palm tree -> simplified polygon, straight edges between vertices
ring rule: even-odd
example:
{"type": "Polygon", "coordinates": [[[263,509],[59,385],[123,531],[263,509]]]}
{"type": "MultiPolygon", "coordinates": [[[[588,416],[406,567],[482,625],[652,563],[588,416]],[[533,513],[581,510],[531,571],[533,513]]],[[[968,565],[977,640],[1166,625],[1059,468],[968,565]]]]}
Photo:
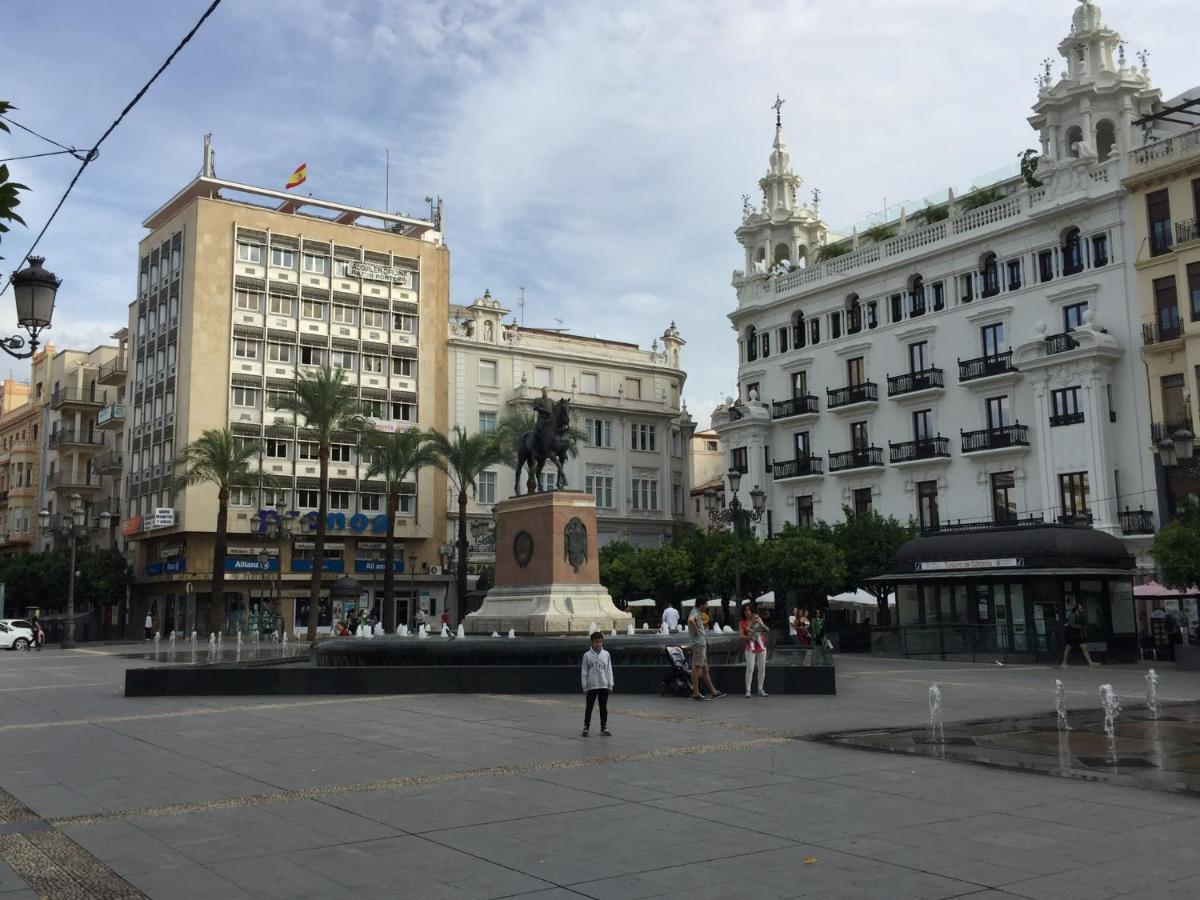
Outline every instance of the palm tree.
{"type": "Polygon", "coordinates": [[[395,521],[403,482],[424,467],[437,464],[437,456],[427,434],[417,428],[393,433],[372,431],[365,434],[361,443],[364,453],[369,454],[369,467],[365,479],[382,478],[386,484],[387,504],[387,532],[385,546],[383,625],[386,632],[395,629],[394,612],[395,521]]]}
{"type": "Polygon", "coordinates": [[[218,510],[213,559],[210,616],[210,630],[218,634],[224,630],[225,607],[223,587],[227,541],[228,513],[231,488],[256,485],[262,476],[251,467],[251,463],[260,453],[261,445],[258,441],[238,438],[228,429],[208,429],[197,439],[183,448],[180,459],[176,463],[175,490],[181,491],[188,487],[203,484],[215,484],[218,489],[218,510]]]}
{"type": "Polygon", "coordinates": [[[329,465],[332,445],[340,438],[346,439],[358,426],[355,420],[359,413],[359,403],[354,386],[343,381],[344,369],[323,367],[318,369],[297,374],[292,393],[277,396],[270,402],[273,408],[291,413],[303,421],[299,437],[317,442],[319,463],[319,492],[314,547],[314,558],[309,605],[307,641],[315,641],[320,607],[321,587],[328,508],[329,465]]]}
{"type": "Polygon", "coordinates": [[[436,465],[444,471],[458,492],[457,565],[458,621],[462,621],[467,611],[467,526],[466,517],[468,490],[475,490],[478,476],[491,467],[505,461],[505,453],[496,433],[478,433],[470,435],[457,425],[449,438],[433,429],[427,434],[437,457],[436,465]]]}

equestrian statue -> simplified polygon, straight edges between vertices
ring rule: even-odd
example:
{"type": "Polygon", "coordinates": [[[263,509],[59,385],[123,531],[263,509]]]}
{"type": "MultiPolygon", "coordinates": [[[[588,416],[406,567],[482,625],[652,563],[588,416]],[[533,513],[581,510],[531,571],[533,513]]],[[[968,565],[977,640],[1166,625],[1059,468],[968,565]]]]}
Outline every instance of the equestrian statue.
{"type": "Polygon", "coordinates": [[[544,387],[542,393],[533,403],[536,420],[533,429],[524,432],[519,440],[514,491],[516,495],[520,495],[521,472],[527,467],[528,474],[527,487],[529,494],[540,490],[541,474],[547,461],[553,458],[557,468],[555,490],[564,490],[567,486],[564,468],[569,449],[570,413],[570,400],[565,398],[553,402],[544,387]]]}

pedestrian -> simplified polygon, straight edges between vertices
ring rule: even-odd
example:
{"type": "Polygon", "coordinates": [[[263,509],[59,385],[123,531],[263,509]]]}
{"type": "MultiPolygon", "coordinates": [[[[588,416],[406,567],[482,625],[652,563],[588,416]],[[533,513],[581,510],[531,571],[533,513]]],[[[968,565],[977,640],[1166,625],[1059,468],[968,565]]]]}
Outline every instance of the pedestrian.
{"type": "Polygon", "coordinates": [[[796,635],[798,644],[803,647],[809,647],[812,643],[812,639],[811,624],[808,615],[807,609],[798,607],[794,618],[793,625],[796,635]]]}
{"type": "Polygon", "coordinates": [[[1086,616],[1081,603],[1077,599],[1067,617],[1064,632],[1064,652],[1060,668],[1067,668],[1069,655],[1072,647],[1079,647],[1090,669],[1097,665],[1091,658],[1086,645],[1086,629],[1087,625],[1086,616]]]}
{"type": "Polygon", "coordinates": [[[442,630],[447,631],[450,626],[450,615],[448,609],[443,609],[443,613],[441,614],[442,630]]]}
{"type": "Polygon", "coordinates": [[[350,611],[347,620],[347,629],[350,636],[356,636],[359,623],[358,616],[358,611],[356,607],[350,611]]]}
{"type": "Polygon", "coordinates": [[[751,690],[754,674],[757,669],[757,691],[759,696],[767,697],[764,687],[766,666],[766,636],[769,630],[751,602],[745,601],[742,607],[742,618],[738,628],[742,638],[746,669],[745,676],[745,697],[751,697],[751,690]]]}
{"type": "Polygon", "coordinates": [[[144,621],[145,640],[150,640],[153,635],[153,618],[152,613],[148,611],[144,621]]]}
{"type": "Polygon", "coordinates": [[[39,652],[41,651],[45,640],[45,636],[40,617],[35,615],[32,620],[33,640],[33,645],[39,652]]]}
{"type": "Polygon", "coordinates": [[[593,709],[598,700],[600,720],[600,735],[605,736],[612,736],[607,726],[607,698],[614,685],[614,680],[610,653],[603,649],[603,634],[599,630],[590,635],[591,646],[583,655],[581,666],[581,677],[582,689],[586,696],[584,724],[581,737],[588,737],[590,728],[593,709]]]}
{"type": "Polygon", "coordinates": [[[667,605],[662,614],[662,624],[666,625],[669,632],[675,632],[679,626],[679,611],[675,609],[672,603],[668,601],[667,605]]]}
{"type": "Polygon", "coordinates": [[[831,645],[825,635],[825,622],[822,610],[818,607],[813,613],[810,625],[811,633],[811,639],[813,647],[825,647],[831,650],[831,645]]]}
{"type": "Polygon", "coordinates": [[[687,620],[690,639],[692,675],[692,698],[696,700],[706,700],[710,696],[714,698],[724,697],[724,693],[716,689],[711,679],[707,657],[708,641],[706,628],[707,608],[709,602],[707,598],[699,598],[687,620]],[[700,681],[702,677],[711,693],[707,696],[700,693],[700,681]]]}
{"type": "Polygon", "coordinates": [[[427,614],[423,608],[417,607],[414,618],[414,629],[419,631],[422,626],[426,626],[427,622],[427,614]]]}

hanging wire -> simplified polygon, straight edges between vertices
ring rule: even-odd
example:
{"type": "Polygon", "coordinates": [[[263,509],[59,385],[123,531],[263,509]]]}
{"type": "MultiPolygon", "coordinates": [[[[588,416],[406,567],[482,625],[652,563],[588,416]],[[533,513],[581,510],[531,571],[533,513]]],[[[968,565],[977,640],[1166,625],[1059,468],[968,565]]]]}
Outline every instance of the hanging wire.
{"type": "Polygon", "coordinates": [[[59,151],[52,151],[41,153],[0,159],[0,163],[4,163],[59,155],[70,154],[74,156],[78,159],[83,159],[78,155],[77,151],[69,150],[61,150],[59,151]]]}

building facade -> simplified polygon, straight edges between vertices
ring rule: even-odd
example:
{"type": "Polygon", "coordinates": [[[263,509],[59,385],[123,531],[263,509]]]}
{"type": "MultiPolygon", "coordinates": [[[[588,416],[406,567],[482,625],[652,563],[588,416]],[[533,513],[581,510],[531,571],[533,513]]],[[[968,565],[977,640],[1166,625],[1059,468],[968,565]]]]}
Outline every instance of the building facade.
{"type": "MultiPolygon", "coordinates": [[[[37,533],[37,496],[40,479],[41,452],[40,429],[40,409],[31,402],[30,384],[9,378],[0,387],[0,524],[0,553],[5,555],[28,552],[33,548],[37,533]]],[[[39,352],[39,356],[53,350],[52,346],[39,352]]]]}
{"type": "MultiPolygon", "coordinates": [[[[660,544],[684,518],[690,485],[689,450],[694,424],[681,399],[686,375],[680,364],[684,342],[673,322],[647,351],[634,344],[525,327],[503,321],[511,313],[487,292],[468,306],[456,308],[449,341],[451,423],[470,432],[493,431],[509,417],[529,413],[544,387],[551,399],[570,398],[574,425],[583,432],[576,456],[568,460],[565,473],[570,489],[585,491],[596,497],[599,544],[620,540],[647,546],[660,544]]],[[[490,562],[493,548],[487,544],[493,507],[499,500],[514,495],[515,472],[501,465],[483,476],[468,509],[469,534],[479,551],[472,557],[481,563],[490,562]]],[[[457,506],[450,508],[445,530],[448,557],[456,537],[457,506]]],[[[556,467],[550,462],[543,473],[543,488],[553,488],[556,467]]]]}
{"type": "Polygon", "coordinates": [[[712,423],[747,489],[759,484],[769,495],[760,534],[776,532],[788,521],[801,527],[869,509],[919,523],[928,531],[1029,521],[1084,523],[1122,539],[1148,568],[1146,551],[1154,527],[1155,471],[1144,437],[1150,433],[1138,317],[1129,274],[1136,256],[1121,179],[1137,134],[1133,121],[1162,105],[1146,71],[1126,61],[1118,34],[1104,25],[1096,5],[1083,2],[1058,49],[1067,66],[1057,79],[1046,65],[1030,120],[1041,145],[1023,173],[889,220],[840,240],[833,238],[815,206],[803,206],[779,122],[758,210],[747,205],[737,233],[746,265],[732,276],[739,304],[730,317],[739,338],[739,394],[715,410],[712,423]]]}
{"type": "MultiPolygon", "coordinates": [[[[256,466],[271,483],[232,492],[226,579],[230,627],[301,629],[307,625],[309,581],[315,565],[332,581],[347,574],[361,582],[360,605],[376,608],[381,601],[383,541],[386,535],[384,484],[368,478],[352,433],[334,447],[330,466],[328,531],[324,560],[315,560],[313,537],[319,485],[316,445],[292,416],[273,409],[272,402],[291,391],[297,374],[327,365],[342,368],[372,425],[384,431],[415,427],[446,429],[445,353],[449,259],[436,222],[249,186],[216,178],[207,144],[203,173],[144,221],[149,233],[138,247],[137,297],[129,307],[125,474],[127,486],[122,532],[137,543],[135,592],[140,609],[152,608],[163,630],[187,630],[206,619],[217,508],[216,486],[202,485],[176,491],[173,460],[207,429],[224,429],[262,446],[256,466]]],[[[414,599],[439,612],[446,600],[447,580],[436,573],[445,512],[444,476],[430,469],[406,486],[397,524],[398,621],[405,621],[414,599]]],[[[323,602],[317,623],[326,628],[335,612],[323,602]]]]}
{"type": "Polygon", "coordinates": [[[695,526],[704,528],[709,527],[711,523],[704,504],[704,493],[709,490],[715,491],[724,499],[724,480],[727,469],[725,455],[721,447],[718,433],[711,429],[693,433],[690,448],[690,468],[692,483],[686,514],[687,521],[695,526]]]}

